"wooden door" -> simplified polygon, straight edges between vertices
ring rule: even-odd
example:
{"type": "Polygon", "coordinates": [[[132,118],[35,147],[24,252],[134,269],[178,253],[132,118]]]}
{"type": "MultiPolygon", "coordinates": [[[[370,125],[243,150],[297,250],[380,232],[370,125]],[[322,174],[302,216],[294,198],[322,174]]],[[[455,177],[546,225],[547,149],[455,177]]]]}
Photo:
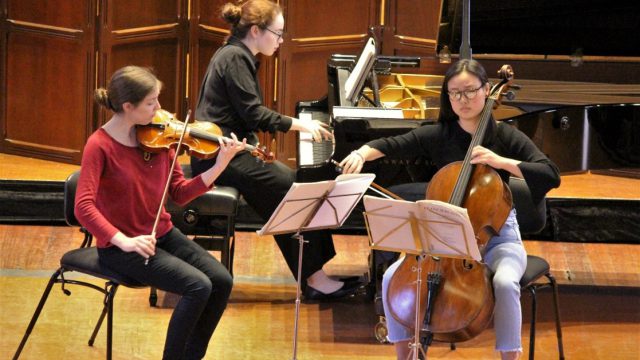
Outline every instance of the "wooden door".
{"type": "MultiPolygon", "coordinates": [[[[99,0],[99,24],[100,39],[97,77],[100,86],[105,86],[114,71],[126,65],[134,65],[152,67],[157,77],[164,83],[159,101],[164,109],[177,114],[177,118],[182,120],[186,112],[186,57],[188,46],[188,0],[138,0],[134,1],[124,0],[99,0]]],[[[108,119],[109,112],[102,110],[98,119],[101,124],[108,119]]]]}
{"type": "Polygon", "coordinates": [[[85,100],[92,97],[92,90],[95,85],[95,0],[68,0],[52,1],[30,0],[1,0],[0,4],[1,20],[0,35],[0,94],[0,127],[1,131],[0,152],[72,163],[79,163],[83,146],[93,127],[93,103],[85,100]]]}
{"type": "Polygon", "coordinates": [[[189,106],[194,112],[196,107],[200,89],[207,67],[212,56],[218,48],[222,46],[226,38],[229,34],[229,28],[226,22],[220,18],[220,9],[228,0],[192,0],[190,22],[189,79],[188,90],[187,95],[189,106]]]}
{"type": "Polygon", "coordinates": [[[421,56],[421,67],[416,72],[434,74],[440,74],[447,70],[448,64],[439,64],[437,57],[438,34],[442,9],[442,0],[382,0],[384,12],[383,40],[381,53],[388,55],[421,56]]]}

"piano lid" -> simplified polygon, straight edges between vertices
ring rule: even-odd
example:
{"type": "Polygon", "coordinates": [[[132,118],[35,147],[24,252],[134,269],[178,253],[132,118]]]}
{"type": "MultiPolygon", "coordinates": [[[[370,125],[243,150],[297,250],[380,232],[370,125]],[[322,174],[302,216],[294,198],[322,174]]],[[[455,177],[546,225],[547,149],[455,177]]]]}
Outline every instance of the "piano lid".
{"type": "Polygon", "coordinates": [[[527,113],[507,120],[526,134],[558,167],[562,173],[595,171],[623,176],[640,176],[640,104],[611,104],[606,105],[567,106],[527,113]]]}
{"type": "MultiPolygon", "coordinates": [[[[470,44],[473,54],[525,54],[548,55],[572,55],[578,51],[587,56],[640,56],[640,9],[637,0],[535,0],[515,0],[505,1],[477,0],[470,3],[470,44]]],[[[462,4],[464,0],[444,0],[438,40],[438,51],[446,44],[452,53],[458,53],[461,44],[462,14],[462,4]]]]}

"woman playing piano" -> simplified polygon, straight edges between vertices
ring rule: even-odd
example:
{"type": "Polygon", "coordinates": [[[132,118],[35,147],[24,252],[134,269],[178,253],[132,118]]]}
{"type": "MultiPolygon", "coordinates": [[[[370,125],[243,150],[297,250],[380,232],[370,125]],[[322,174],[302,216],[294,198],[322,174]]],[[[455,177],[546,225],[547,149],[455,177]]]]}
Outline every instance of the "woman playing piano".
{"type": "MultiPolygon", "coordinates": [[[[473,60],[461,60],[453,65],[445,75],[441,93],[441,109],[437,125],[424,126],[399,136],[377,139],[366,144],[346,157],[341,163],[345,173],[357,173],[361,171],[364,162],[374,160],[392,153],[394,157],[413,157],[418,153],[432,160],[439,169],[452,162],[463,160],[479,122],[490,88],[485,70],[479,63],[473,60]]],[[[502,359],[517,359],[522,351],[521,336],[520,280],[526,267],[526,253],[522,243],[514,209],[497,235],[487,244],[483,259],[493,274],[493,286],[495,295],[494,322],[496,337],[496,350],[500,352],[502,359]]],[[[509,125],[491,120],[484,143],[472,150],[472,164],[486,164],[497,170],[503,181],[508,181],[509,176],[524,177],[535,200],[541,200],[549,189],[559,186],[560,180],[558,169],[535,145],[527,136],[509,125]]],[[[383,277],[383,301],[390,341],[395,342],[398,359],[407,359],[412,332],[396,321],[390,313],[386,295],[390,278],[399,265],[399,260],[387,270],[383,277]]],[[[424,199],[425,183],[404,186],[407,195],[399,193],[408,200],[414,201],[424,199]]]]}
{"type": "MultiPolygon", "coordinates": [[[[284,19],[280,6],[270,0],[250,0],[238,5],[228,3],[222,7],[222,18],[231,25],[231,34],[224,45],[213,55],[205,75],[200,91],[196,113],[197,120],[215,122],[227,136],[232,132],[254,145],[258,142],[255,131],[300,131],[312,134],[315,141],[330,139],[332,135],[321,122],[301,120],[282,115],[264,106],[257,74],[259,65],[258,54],[271,57],[283,41],[284,19]]],[[[266,221],[270,217],[294,181],[295,172],[279,161],[265,164],[258,163],[247,153],[241,153],[235,157],[217,181],[218,184],[236,187],[250,206],[266,221]]],[[[337,298],[353,293],[359,284],[355,282],[344,282],[332,279],[323,270],[323,266],[336,254],[331,236],[327,230],[305,233],[306,244],[302,264],[302,282],[305,298],[311,300],[337,298]]],[[[292,239],[291,234],[275,235],[276,241],[292,273],[297,277],[298,259],[298,241],[292,239]]],[[[191,163],[194,176],[213,166],[213,161],[192,158],[191,163]]]]}

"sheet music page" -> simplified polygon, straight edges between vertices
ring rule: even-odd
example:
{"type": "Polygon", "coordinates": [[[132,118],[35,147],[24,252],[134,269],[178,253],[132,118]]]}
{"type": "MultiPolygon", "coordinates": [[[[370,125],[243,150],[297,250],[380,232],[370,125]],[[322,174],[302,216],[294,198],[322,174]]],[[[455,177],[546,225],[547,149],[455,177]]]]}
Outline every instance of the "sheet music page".
{"type": "Polygon", "coordinates": [[[475,260],[480,261],[481,257],[473,229],[466,209],[445,202],[433,200],[421,200],[416,203],[420,210],[421,218],[426,220],[428,226],[422,228],[423,234],[428,241],[430,251],[436,253],[454,251],[471,256],[475,260]]]}
{"type": "Polygon", "coordinates": [[[375,43],[373,38],[369,38],[369,39],[358,59],[358,60],[353,70],[347,79],[345,83],[344,89],[347,99],[351,98],[355,89],[354,88],[360,78],[367,75],[363,73],[367,64],[375,55],[375,43]]]}
{"type": "Polygon", "coordinates": [[[329,193],[335,184],[334,180],[309,183],[293,183],[291,187],[281,202],[265,225],[261,229],[256,232],[260,235],[295,232],[301,229],[304,225],[309,217],[312,216],[317,204],[321,201],[325,194],[329,193]]]}
{"type": "Polygon", "coordinates": [[[414,202],[365,196],[364,201],[366,212],[367,224],[372,248],[416,254],[427,253],[435,256],[465,258],[471,258],[480,261],[481,257],[469,219],[466,209],[458,207],[439,201],[425,200],[414,202]]]}
{"type": "Polygon", "coordinates": [[[328,195],[326,200],[321,206],[316,215],[305,229],[314,229],[321,228],[338,227],[342,225],[364,194],[374,179],[375,174],[343,174],[338,176],[335,180],[335,185],[328,195]]]}
{"type": "Polygon", "coordinates": [[[370,245],[375,249],[416,254],[421,254],[423,246],[420,241],[420,238],[416,239],[409,219],[417,212],[417,208],[414,202],[392,199],[387,199],[370,196],[365,196],[363,200],[366,212],[367,226],[370,239],[370,245]]]}

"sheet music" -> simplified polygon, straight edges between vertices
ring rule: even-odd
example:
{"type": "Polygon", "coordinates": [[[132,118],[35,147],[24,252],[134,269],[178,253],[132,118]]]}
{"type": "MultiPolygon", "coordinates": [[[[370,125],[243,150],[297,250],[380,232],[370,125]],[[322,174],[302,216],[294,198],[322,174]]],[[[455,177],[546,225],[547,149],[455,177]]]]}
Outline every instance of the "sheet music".
{"type": "Polygon", "coordinates": [[[355,91],[358,84],[363,82],[363,78],[368,75],[364,73],[367,71],[367,67],[370,66],[375,56],[375,43],[373,38],[369,38],[369,39],[358,59],[358,60],[354,68],[345,83],[344,89],[345,93],[347,99],[352,99],[355,91]]]}
{"type": "Polygon", "coordinates": [[[318,216],[314,217],[307,227],[310,229],[318,228],[337,227],[341,226],[365,192],[375,177],[375,174],[341,174],[335,180],[335,184],[326,201],[324,201],[318,211],[318,216]]]}
{"type": "Polygon", "coordinates": [[[423,200],[414,202],[365,196],[364,201],[368,229],[372,247],[379,249],[417,254],[423,253],[445,257],[467,258],[481,261],[481,257],[470,221],[466,209],[443,202],[431,200],[423,200]]]}
{"type": "Polygon", "coordinates": [[[260,235],[287,233],[332,228],[336,228],[342,225],[375,177],[375,174],[350,174],[337,176],[336,180],[331,180],[309,183],[293,183],[286,195],[265,225],[256,232],[260,235]]]}

